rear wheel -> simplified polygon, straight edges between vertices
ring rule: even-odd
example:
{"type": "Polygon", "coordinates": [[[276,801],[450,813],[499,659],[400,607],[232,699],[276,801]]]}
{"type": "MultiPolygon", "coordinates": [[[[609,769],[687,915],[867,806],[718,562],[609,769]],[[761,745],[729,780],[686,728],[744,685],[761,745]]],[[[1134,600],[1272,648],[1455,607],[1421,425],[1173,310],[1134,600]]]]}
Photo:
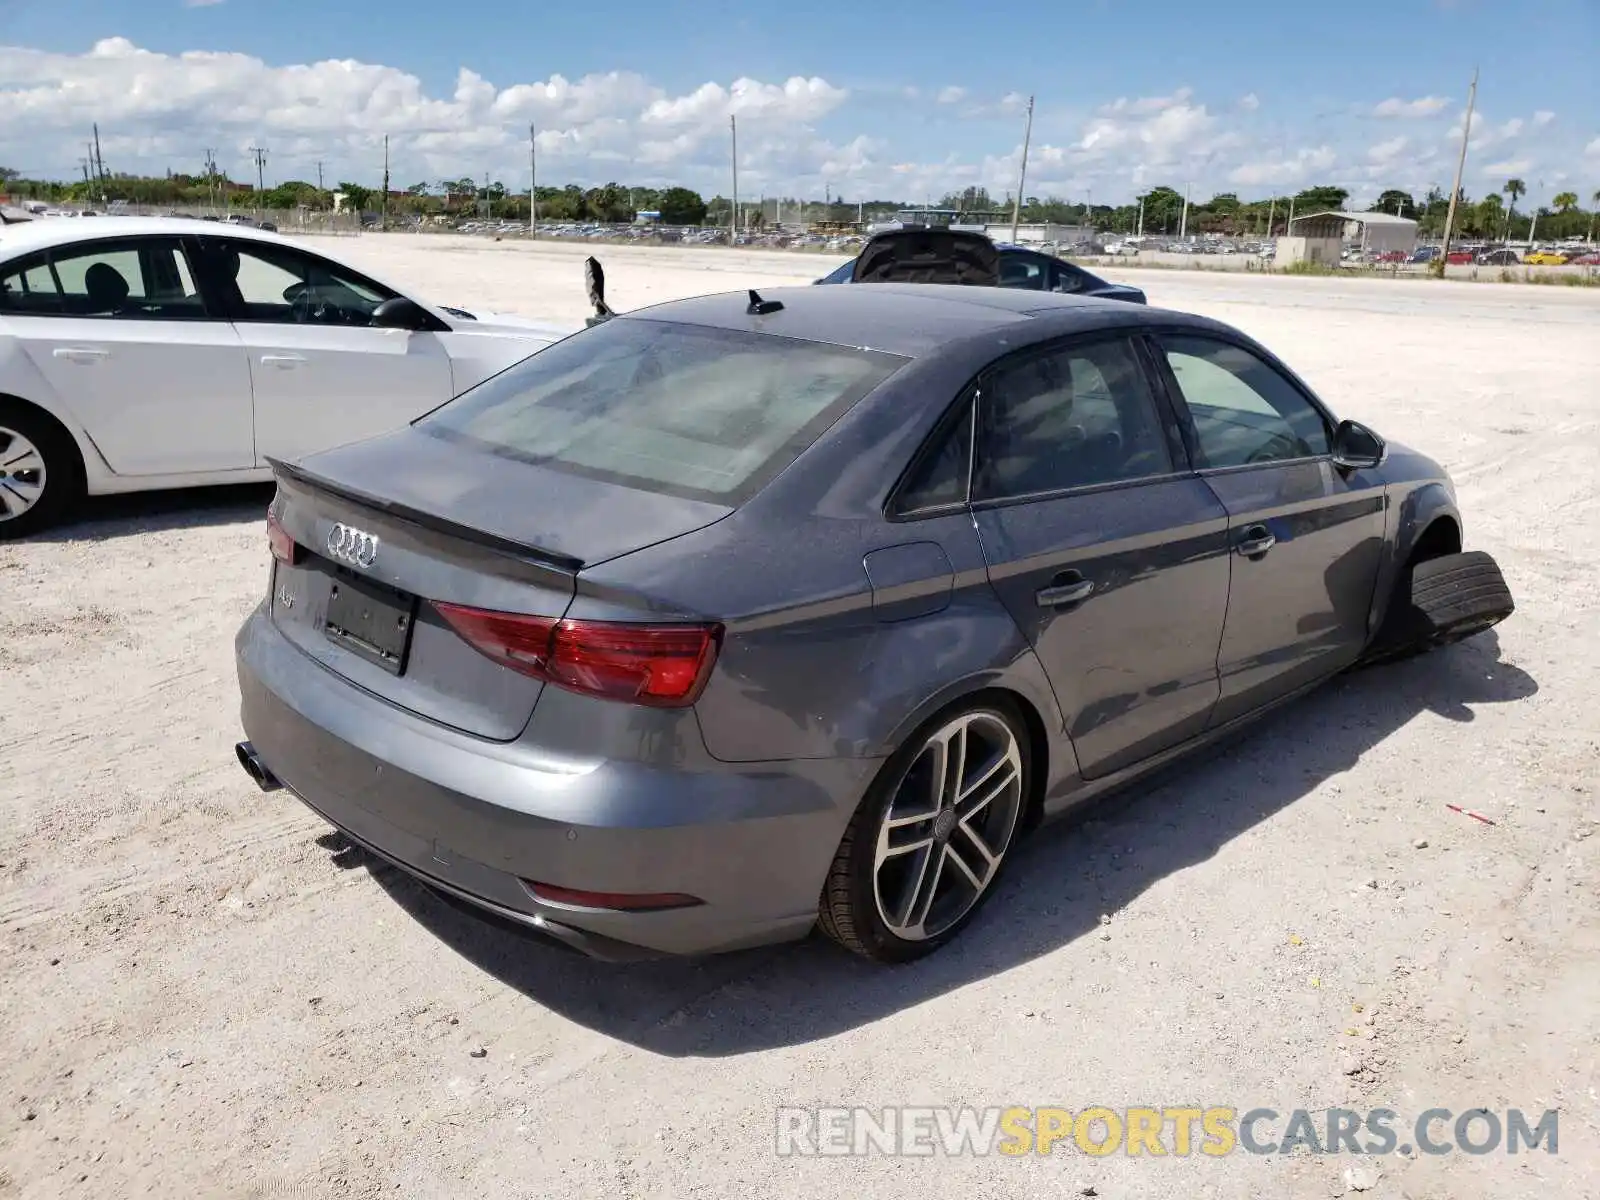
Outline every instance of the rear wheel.
{"type": "Polygon", "coordinates": [[[1444,555],[1411,565],[1400,581],[1385,624],[1368,657],[1371,662],[1398,661],[1478,634],[1510,616],[1516,606],[1496,561],[1487,553],[1476,551],[1444,555]]]}
{"type": "Polygon", "coordinates": [[[0,399],[0,540],[24,537],[54,523],[66,513],[82,491],[82,472],[77,453],[70,437],[52,419],[32,407],[0,399]]]}
{"type": "Polygon", "coordinates": [[[820,901],[820,926],[829,937],[855,953],[880,962],[906,962],[933,952],[957,934],[993,890],[1019,826],[1026,802],[1030,765],[1023,723],[1010,704],[995,700],[946,713],[925,726],[890,760],[853,818],[836,855],[820,901]]]}

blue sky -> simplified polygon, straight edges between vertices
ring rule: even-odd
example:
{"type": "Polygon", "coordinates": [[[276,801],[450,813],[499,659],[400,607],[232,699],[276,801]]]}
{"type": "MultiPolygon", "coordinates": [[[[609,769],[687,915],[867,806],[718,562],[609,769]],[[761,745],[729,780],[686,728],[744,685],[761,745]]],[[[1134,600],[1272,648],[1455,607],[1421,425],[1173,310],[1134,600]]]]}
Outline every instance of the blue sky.
{"type": "Polygon", "coordinates": [[[343,179],[381,171],[382,135],[389,133],[395,176],[429,178],[490,171],[511,186],[527,187],[526,125],[540,126],[541,182],[685,182],[709,192],[727,187],[727,114],[740,115],[741,191],[918,198],[978,182],[1001,194],[1014,183],[1022,132],[1021,96],[1037,96],[1028,191],[1116,201],[1158,181],[1257,196],[1324,181],[1372,194],[1381,186],[1448,186],[1468,79],[1475,64],[1483,71],[1467,184],[1474,195],[1514,173],[1549,192],[1600,188],[1600,0],[1525,0],[1520,6],[1473,0],[1350,0],[1323,14],[1249,0],[1210,10],[1158,1],[1091,0],[1041,5],[1011,21],[978,15],[985,6],[934,1],[879,10],[833,0],[786,6],[762,4],[551,6],[488,0],[461,6],[393,0],[374,10],[295,0],[0,1],[0,164],[72,174],[89,121],[98,117],[108,165],[122,169],[193,168],[207,146],[240,175],[248,145],[268,144],[270,178],[313,176],[316,160],[343,179]]]}

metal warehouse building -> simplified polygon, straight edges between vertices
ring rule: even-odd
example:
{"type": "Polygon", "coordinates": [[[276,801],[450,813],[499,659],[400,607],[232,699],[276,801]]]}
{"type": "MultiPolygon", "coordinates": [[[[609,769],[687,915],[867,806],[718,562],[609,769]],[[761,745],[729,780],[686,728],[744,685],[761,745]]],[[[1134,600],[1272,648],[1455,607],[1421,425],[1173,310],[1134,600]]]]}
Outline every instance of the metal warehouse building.
{"type": "Polygon", "coordinates": [[[1358,213],[1331,211],[1296,217],[1290,224],[1288,236],[1279,240],[1274,261],[1279,266],[1300,262],[1339,263],[1343,246],[1348,243],[1361,250],[1376,253],[1399,252],[1409,254],[1416,246],[1417,224],[1415,220],[1380,212],[1358,213]]]}

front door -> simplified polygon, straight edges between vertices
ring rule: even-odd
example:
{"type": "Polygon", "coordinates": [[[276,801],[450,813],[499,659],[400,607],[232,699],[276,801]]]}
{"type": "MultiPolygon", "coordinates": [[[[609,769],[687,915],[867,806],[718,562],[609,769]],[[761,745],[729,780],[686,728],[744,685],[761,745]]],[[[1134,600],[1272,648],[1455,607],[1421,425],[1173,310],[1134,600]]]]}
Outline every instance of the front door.
{"type": "Polygon", "coordinates": [[[1202,732],[1219,694],[1215,662],[1228,600],[1229,568],[1226,510],[1207,486],[1187,470],[1174,421],[1159,407],[1137,348],[1124,336],[1066,342],[1003,365],[981,381],[972,504],[993,587],[1034,648],[1055,690],[1084,777],[1096,779],[1202,732]]]}
{"type": "Polygon", "coordinates": [[[207,309],[181,241],[175,237],[126,237],[70,243],[20,258],[0,270],[0,333],[9,333],[85,431],[115,473],[127,476],[183,475],[245,469],[254,466],[250,379],[245,354],[233,326],[207,309]]]}
{"type": "Polygon", "coordinates": [[[1362,650],[1384,544],[1387,500],[1375,472],[1342,472],[1331,461],[1332,422],[1292,380],[1249,350],[1218,338],[1163,334],[1158,341],[1176,389],[1188,411],[1200,474],[1227,509],[1233,554],[1228,615],[1217,662],[1222,690],[1213,723],[1223,723],[1355,662],[1362,650]]]}
{"type": "Polygon", "coordinates": [[[287,459],[399,428],[448,400],[453,395],[450,359],[437,333],[372,326],[372,312],[394,292],[321,257],[273,242],[207,238],[214,276],[230,305],[248,359],[253,385],[255,437],[257,460],[287,459]]]}

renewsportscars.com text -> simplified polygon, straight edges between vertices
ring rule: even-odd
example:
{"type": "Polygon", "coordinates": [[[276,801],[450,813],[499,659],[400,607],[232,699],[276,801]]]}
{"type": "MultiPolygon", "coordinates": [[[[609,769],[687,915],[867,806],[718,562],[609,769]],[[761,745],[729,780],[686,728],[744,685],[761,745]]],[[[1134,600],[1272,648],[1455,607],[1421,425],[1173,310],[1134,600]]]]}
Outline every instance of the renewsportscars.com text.
{"type": "Polygon", "coordinates": [[[1519,1110],[1429,1108],[1409,1120],[1390,1109],[1359,1110],[1336,1108],[1323,1110],[1182,1106],[1060,1108],[1017,1106],[977,1107],[780,1107],[776,1124],[776,1152],[781,1156],[1017,1156],[1071,1153],[1090,1155],[1169,1156],[1286,1155],[1297,1151],[1331,1155],[1558,1153],[1558,1112],[1550,1109],[1531,1117],[1519,1110]]]}

